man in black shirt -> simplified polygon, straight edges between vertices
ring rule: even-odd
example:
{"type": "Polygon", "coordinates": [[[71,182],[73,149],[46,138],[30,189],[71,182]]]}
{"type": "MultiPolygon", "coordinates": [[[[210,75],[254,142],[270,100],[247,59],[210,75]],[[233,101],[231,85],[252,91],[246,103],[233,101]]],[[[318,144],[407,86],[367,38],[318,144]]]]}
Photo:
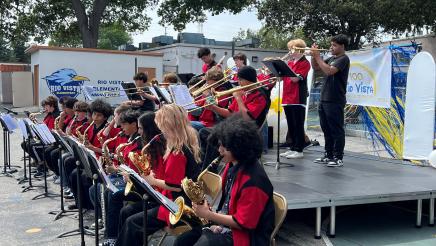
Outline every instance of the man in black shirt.
{"type": "MultiPolygon", "coordinates": [[[[344,110],[346,102],[346,88],[350,64],[350,60],[344,52],[348,44],[348,36],[340,34],[331,39],[331,44],[330,49],[332,56],[325,60],[321,58],[319,51],[312,50],[312,66],[314,70],[321,70],[327,76],[323,85],[321,92],[321,99],[319,109],[320,124],[325,137],[325,152],[324,156],[315,160],[316,163],[326,164],[330,167],[338,167],[344,165],[342,160],[345,143],[344,118],[344,110]]],[[[319,48],[315,43],[311,48],[319,48]]]]}
{"type": "Polygon", "coordinates": [[[142,112],[150,111],[154,111],[155,109],[155,102],[159,102],[158,98],[152,94],[149,88],[149,87],[153,86],[148,81],[148,76],[144,73],[140,72],[133,77],[135,84],[138,89],[138,94],[141,96],[142,100],[132,100],[123,102],[122,104],[125,105],[131,106],[133,109],[138,110],[142,112]]]}

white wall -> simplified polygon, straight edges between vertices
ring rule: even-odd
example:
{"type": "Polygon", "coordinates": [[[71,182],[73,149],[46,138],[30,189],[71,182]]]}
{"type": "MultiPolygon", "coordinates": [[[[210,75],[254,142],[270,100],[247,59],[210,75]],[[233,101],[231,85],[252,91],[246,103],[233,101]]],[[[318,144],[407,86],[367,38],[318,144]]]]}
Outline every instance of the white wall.
{"type": "MultiPolygon", "coordinates": [[[[135,58],[137,58],[137,67],[147,67],[156,69],[156,78],[162,78],[162,56],[151,56],[124,54],[98,53],[74,51],[56,50],[49,50],[41,49],[31,54],[32,72],[34,72],[34,65],[39,64],[39,101],[53,93],[49,89],[47,82],[45,78],[62,69],[73,69],[77,75],[85,77],[90,81],[84,81],[83,85],[88,86],[92,86],[104,91],[117,89],[122,81],[133,81],[133,77],[135,73],[135,58]]],[[[76,88],[63,86],[63,87],[51,88],[56,89],[67,90],[72,89],[78,92],[77,99],[84,100],[83,93],[76,88]]],[[[112,104],[117,104],[121,101],[116,97],[111,97],[105,99],[112,104]]]]}
{"type": "Polygon", "coordinates": [[[12,102],[14,107],[19,107],[32,106],[33,104],[33,100],[32,73],[28,71],[26,72],[13,72],[12,75],[12,102]]]}

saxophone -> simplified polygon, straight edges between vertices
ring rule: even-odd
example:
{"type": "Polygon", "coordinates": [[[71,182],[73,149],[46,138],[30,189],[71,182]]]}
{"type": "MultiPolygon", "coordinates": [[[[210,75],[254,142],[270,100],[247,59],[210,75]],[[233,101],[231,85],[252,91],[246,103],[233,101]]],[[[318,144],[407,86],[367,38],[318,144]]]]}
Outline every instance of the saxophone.
{"type": "Polygon", "coordinates": [[[60,130],[59,123],[61,116],[58,116],[55,120],[54,125],[54,129],[55,131],[59,131],[60,130]]]}
{"type": "Polygon", "coordinates": [[[85,130],[83,134],[79,137],[79,141],[83,143],[81,144],[87,145],[88,141],[87,136],[88,138],[87,134],[88,130],[93,126],[94,122],[94,119],[85,130]]]}
{"type": "Polygon", "coordinates": [[[108,147],[108,144],[117,138],[123,133],[121,131],[120,133],[115,136],[115,137],[108,139],[102,143],[102,154],[100,158],[100,162],[101,162],[103,166],[112,166],[113,164],[112,158],[108,147]]]}
{"type": "MultiPolygon", "coordinates": [[[[135,143],[141,136],[137,136],[132,140],[126,143],[122,144],[121,144],[117,147],[115,152],[117,156],[119,166],[120,165],[125,164],[125,160],[122,153],[122,150],[126,147],[135,143]]],[[[125,191],[125,195],[127,195],[130,191],[133,186],[133,183],[130,181],[129,180],[126,184],[125,191]]]]}

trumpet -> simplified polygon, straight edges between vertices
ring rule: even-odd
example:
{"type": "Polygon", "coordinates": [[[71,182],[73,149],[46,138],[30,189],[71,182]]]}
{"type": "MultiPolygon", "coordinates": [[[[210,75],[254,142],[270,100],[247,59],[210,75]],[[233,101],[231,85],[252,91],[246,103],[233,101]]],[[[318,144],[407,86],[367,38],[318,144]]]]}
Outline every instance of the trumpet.
{"type": "Polygon", "coordinates": [[[231,74],[225,76],[220,80],[219,80],[212,84],[204,86],[195,91],[194,91],[191,93],[194,98],[196,98],[201,95],[204,91],[214,88],[215,88],[226,82],[228,78],[229,78],[233,75],[231,74]]]}
{"type": "Polygon", "coordinates": [[[305,53],[307,51],[319,51],[326,52],[330,50],[326,49],[323,49],[307,47],[304,48],[300,47],[294,47],[290,49],[291,53],[305,53]]]}
{"type": "Polygon", "coordinates": [[[29,112],[28,117],[33,123],[38,124],[38,122],[36,118],[36,116],[40,115],[46,112],[44,111],[46,110],[42,110],[37,112],[31,113],[30,114],[29,112]]]}

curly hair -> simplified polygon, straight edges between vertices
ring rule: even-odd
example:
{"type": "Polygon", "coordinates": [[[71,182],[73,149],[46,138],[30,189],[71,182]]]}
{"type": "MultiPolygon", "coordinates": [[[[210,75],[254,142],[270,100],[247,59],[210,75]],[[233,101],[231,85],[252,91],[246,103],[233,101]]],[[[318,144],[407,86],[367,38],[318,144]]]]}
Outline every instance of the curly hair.
{"type": "MultiPolygon", "coordinates": [[[[143,113],[139,118],[137,123],[141,126],[143,130],[142,137],[145,143],[147,143],[151,141],[154,136],[161,134],[160,130],[157,126],[155,122],[155,113],[150,111],[143,113]]],[[[157,163],[158,157],[164,155],[165,149],[165,141],[162,136],[158,141],[154,141],[146,151],[151,157],[152,162],[151,163],[153,168],[157,163]]]]}
{"type": "Polygon", "coordinates": [[[219,143],[229,151],[242,167],[252,165],[261,157],[262,151],[262,139],[259,133],[258,128],[254,121],[244,120],[241,114],[234,114],[218,124],[217,124],[212,133],[209,137],[208,141],[214,141],[219,143]]]}
{"type": "Polygon", "coordinates": [[[44,107],[46,105],[51,106],[53,107],[55,112],[58,111],[59,111],[58,99],[54,96],[49,96],[41,102],[41,106],[44,107]]]}
{"type": "Polygon", "coordinates": [[[139,112],[135,110],[130,109],[126,111],[121,113],[120,116],[120,123],[128,123],[130,124],[136,122],[136,124],[138,119],[140,115],[140,113],[139,112]]]}
{"type": "Polygon", "coordinates": [[[90,109],[91,113],[93,113],[95,112],[103,114],[105,118],[109,118],[113,113],[113,112],[112,108],[110,104],[101,99],[95,99],[90,105],[90,109]]]}

